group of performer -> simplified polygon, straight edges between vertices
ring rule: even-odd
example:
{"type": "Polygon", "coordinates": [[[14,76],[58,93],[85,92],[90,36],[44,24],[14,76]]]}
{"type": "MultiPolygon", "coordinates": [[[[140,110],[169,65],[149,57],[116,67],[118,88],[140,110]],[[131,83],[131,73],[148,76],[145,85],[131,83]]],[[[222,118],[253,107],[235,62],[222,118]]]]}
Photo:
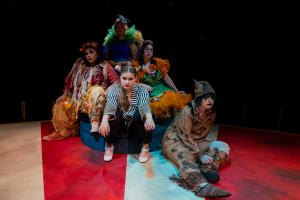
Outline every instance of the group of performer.
{"type": "Polygon", "coordinates": [[[164,134],[162,142],[162,152],[165,157],[176,165],[180,173],[180,177],[170,177],[175,183],[201,197],[212,197],[216,198],[229,197],[231,193],[212,185],[220,179],[218,170],[228,159],[230,148],[225,142],[209,140],[208,135],[214,123],[215,115],[214,105],[216,97],[215,91],[207,81],[195,81],[194,97],[178,89],[168,73],[170,69],[170,64],[168,60],[154,56],[154,43],[150,40],[144,40],[142,34],[134,25],[130,25],[125,17],[119,14],[104,40],[102,49],[96,41],[86,42],[80,49],[82,56],[76,60],[65,80],[64,92],[56,101],[53,107],[53,116],[52,121],[55,131],[49,135],[43,137],[44,140],[58,140],[79,134],[79,114],[84,113],[89,117],[91,124],[91,133],[103,135],[106,144],[104,156],[104,161],[111,161],[113,157],[114,145],[120,138],[121,133],[125,131],[138,137],[142,147],[138,157],[139,162],[144,163],[150,159],[149,146],[155,126],[156,119],[173,118],[172,122],[164,134]]]}

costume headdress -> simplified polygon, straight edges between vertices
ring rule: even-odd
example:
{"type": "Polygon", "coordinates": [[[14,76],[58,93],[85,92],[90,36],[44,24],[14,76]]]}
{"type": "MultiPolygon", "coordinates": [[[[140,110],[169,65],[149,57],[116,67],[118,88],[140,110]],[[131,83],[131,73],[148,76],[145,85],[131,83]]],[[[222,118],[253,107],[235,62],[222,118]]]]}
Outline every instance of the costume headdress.
{"type": "Polygon", "coordinates": [[[129,23],[129,20],[123,16],[119,14],[114,23],[110,29],[108,29],[108,33],[105,38],[104,41],[103,46],[106,46],[113,42],[116,38],[117,34],[116,36],[115,27],[116,23],[120,22],[124,24],[126,29],[125,32],[125,40],[129,42],[127,43],[132,43],[132,42],[136,43],[139,47],[142,45],[144,40],[143,39],[142,33],[138,30],[136,30],[135,25],[128,27],[129,23]]]}
{"type": "Polygon", "coordinates": [[[194,114],[198,112],[197,109],[198,106],[201,105],[202,99],[208,96],[214,99],[216,99],[216,95],[215,91],[210,84],[206,81],[198,81],[194,80],[195,82],[195,88],[194,90],[195,96],[193,100],[190,104],[191,108],[192,106],[193,112],[194,114]]]}
{"type": "Polygon", "coordinates": [[[206,81],[198,81],[194,80],[195,84],[195,91],[194,89],[195,95],[195,99],[204,95],[211,95],[211,97],[215,99],[216,94],[215,91],[210,84],[206,81]]]}
{"type": "Polygon", "coordinates": [[[99,50],[99,46],[97,42],[93,41],[88,42],[84,43],[80,49],[80,52],[84,52],[87,48],[92,48],[96,50],[97,52],[99,50]]]}
{"type": "Polygon", "coordinates": [[[115,21],[114,25],[118,23],[119,22],[120,22],[124,25],[127,26],[128,22],[128,20],[123,16],[119,14],[115,21]]]}
{"type": "Polygon", "coordinates": [[[153,41],[149,40],[144,40],[142,47],[143,50],[147,45],[151,45],[154,46],[154,45],[153,41]]]}

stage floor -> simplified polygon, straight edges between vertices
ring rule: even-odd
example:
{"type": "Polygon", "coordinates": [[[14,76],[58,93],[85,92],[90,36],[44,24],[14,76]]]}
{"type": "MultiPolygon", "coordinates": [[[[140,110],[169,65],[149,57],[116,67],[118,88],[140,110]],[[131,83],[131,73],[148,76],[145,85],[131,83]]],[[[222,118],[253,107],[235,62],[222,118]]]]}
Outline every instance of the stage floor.
{"type": "Polygon", "coordinates": [[[44,192],[42,162],[41,129],[41,122],[30,122],[26,123],[0,124],[0,200],[20,200],[22,199],[27,200],[44,199],[44,192]]]}
{"type": "MultiPolygon", "coordinates": [[[[152,152],[150,161],[144,164],[138,162],[135,155],[114,155],[113,161],[107,163],[103,161],[103,153],[90,149],[82,144],[79,136],[59,141],[41,141],[41,136],[50,133],[53,129],[51,122],[30,122],[26,123],[0,124],[0,199],[6,200],[19,199],[73,200],[89,199],[94,200],[154,200],[185,200],[202,199],[195,196],[191,192],[184,190],[173,183],[167,178],[173,174],[178,174],[176,168],[162,156],[160,151],[152,152]]],[[[231,147],[230,163],[224,166],[221,171],[221,180],[217,185],[231,192],[232,196],[226,199],[260,199],[265,200],[300,199],[300,193],[298,189],[300,182],[300,135],[261,130],[224,126],[215,126],[210,136],[229,143],[231,147]]]]}

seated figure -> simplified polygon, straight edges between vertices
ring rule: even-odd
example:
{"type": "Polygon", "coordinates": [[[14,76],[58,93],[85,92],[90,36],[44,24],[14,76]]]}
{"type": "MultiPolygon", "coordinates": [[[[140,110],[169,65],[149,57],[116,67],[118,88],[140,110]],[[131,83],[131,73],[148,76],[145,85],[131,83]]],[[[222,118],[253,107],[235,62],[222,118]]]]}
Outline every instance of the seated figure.
{"type": "Polygon", "coordinates": [[[178,168],[180,172],[180,177],[174,176],[170,179],[182,187],[193,192],[197,196],[201,197],[218,198],[227,197],[232,194],[219,188],[208,182],[207,177],[211,179],[211,183],[218,181],[218,175],[217,171],[220,165],[225,162],[229,153],[229,147],[226,143],[218,141],[213,142],[208,138],[208,134],[214,124],[215,113],[213,109],[215,97],[215,91],[208,82],[205,81],[195,82],[195,98],[190,104],[185,106],[181,111],[177,113],[174,120],[168,128],[163,138],[162,145],[162,151],[165,157],[175,164],[178,168]]]}

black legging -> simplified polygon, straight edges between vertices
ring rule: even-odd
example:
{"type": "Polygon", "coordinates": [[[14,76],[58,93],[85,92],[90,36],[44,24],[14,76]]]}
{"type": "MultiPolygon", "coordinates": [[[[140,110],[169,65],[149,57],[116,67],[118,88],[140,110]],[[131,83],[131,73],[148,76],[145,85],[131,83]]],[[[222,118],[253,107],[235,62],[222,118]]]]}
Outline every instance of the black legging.
{"type": "Polygon", "coordinates": [[[141,120],[140,117],[137,119],[132,121],[128,127],[125,123],[126,121],[119,112],[114,119],[109,121],[110,129],[110,130],[109,134],[105,137],[105,141],[109,144],[114,144],[119,141],[120,138],[122,133],[128,133],[128,139],[132,141],[133,143],[148,144],[151,142],[152,136],[152,130],[148,131],[145,130],[144,125],[144,121],[141,120]]]}

